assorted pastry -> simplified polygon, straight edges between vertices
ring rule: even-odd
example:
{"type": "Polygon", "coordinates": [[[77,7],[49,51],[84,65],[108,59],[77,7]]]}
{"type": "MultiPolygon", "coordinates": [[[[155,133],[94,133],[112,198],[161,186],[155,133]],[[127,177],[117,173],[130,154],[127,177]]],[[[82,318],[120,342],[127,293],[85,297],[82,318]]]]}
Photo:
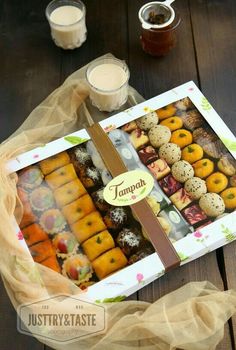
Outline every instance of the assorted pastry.
{"type": "MultiPolygon", "coordinates": [[[[24,207],[20,227],[33,258],[37,262],[56,271],[61,273],[79,286],[90,285],[131,264],[151,254],[154,250],[146,233],[133,215],[129,207],[115,207],[106,202],[103,196],[103,188],[112,178],[93,142],[89,141],[41,161],[18,172],[18,196],[24,207]]],[[[236,164],[233,158],[189,99],[185,98],[177,102],[147,114],[140,118],[110,132],[109,136],[124,162],[128,170],[141,169],[151,173],[155,180],[154,188],[146,198],[166,234],[172,242],[181,238],[198,228],[204,227],[220,217],[236,209],[236,164]]]]}
{"type": "MultiPolygon", "coordinates": [[[[167,200],[165,206],[158,211],[153,202],[150,204],[158,218],[161,216],[169,221],[170,227],[175,226],[175,230],[166,229],[171,239],[179,239],[179,232],[176,228],[179,221],[184,222],[186,227],[182,231],[182,236],[195,229],[210,223],[221,215],[236,209],[236,162],[218,137],[195,107],[188,97],[147,114],[135,121],[136,125],[132,122],[122,127],[123,132],[129,135],[129,141],[138,154],[140,162],[151,172],[157,183],[159,193],[164,193],[172,203],[171,207],[167,200]],[[174,218],[177,214],[182,219],[172,223],[170,217],[174,218]]],[[[127,137],[124,137],[128,148],[127,137]]]]}
{"type": "MultiPolygon", "coordinates": [[[[37,262],[56,271],[61,273],[78,285],[84,287],[85,284],[92,284],[119,270],[127,265],[131,256],[136,253],[142,248],[151,254],[154,250],[150,243],[143,237],[140,225],[135,221],[129,208],[112,206],[104,200],[103,195],[104,185],[109,181],[111,177],[93,144],[90,140],[84,145],[72,148],[69,152],[63,152],[40,162],[23,170],[18,172],[18,196],[24,208],[23,216],[20,225],[23,235],[33,258],[37,262]],[[104,171],[107,175],[104,182],[104,171]]],[[[125,148],[121,148],[121,152],[130,158],[125,148]]],[[[141,259],[142,255],[136,255],[136,260],[141,259]]]]}

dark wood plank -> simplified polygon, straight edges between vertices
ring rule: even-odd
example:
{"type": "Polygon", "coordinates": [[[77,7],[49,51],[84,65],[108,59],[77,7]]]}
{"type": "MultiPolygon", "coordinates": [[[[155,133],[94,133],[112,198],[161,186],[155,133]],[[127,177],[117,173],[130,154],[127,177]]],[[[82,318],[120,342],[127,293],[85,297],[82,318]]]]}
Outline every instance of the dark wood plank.
{"type": "Polygon", "coordinates": [[[16,0],[9,1],[1,1],[0,45],[1,49],[0,68],[1,85],[0,86],[0,107],[1,127],[0,140],[2,141],[20,126],[31,111],[35,107],[51,92],[59,85],[60,79],[61,57],[61,51],[55,46],[50,38],[48,25],[44,13],[48,1],[44,0],[35,0],[33,6],[30,0],[24,1],[24,5],[16,0]]]}
{"type": "MultiPolygon", "coordinates": [[[[70,73],[92,59],[109,51],[121,58],[128,59],[131,72],[131,84],[148,98],[191,79],[198,83],[188,10],[188,1],[179,2],[178,6],[184,21],[180,30],[181,46],[180,41],[175,50],[163,59],[154,59],[143,53],[139,44],[139,24],[137,18],[137,10],[145,1],[127,1],[129,13],[129,33],[130,45],[127,51],[126,23],[125,8],[126,1],[85,1],[88,8],[88,28],[89,34],[87,42],[79,50],[71,52],[65,52],[55,47],[50,38],[48,26],[44,17],[44,11],[47,1],[35,1],[32,7],[32,1],[27,0],[22,7],[16,0],[9,2],[3,0],[0,4],[0,42],[1,48],[0,69],[1,83],[0,100],[1,132],[0,137],[5,138],[20,124],[31,110],[45,97],[70,73]]],[[[178,274],[172,272],[139,292],[140,299],[151,301],[191,280],[197,280],[206,279],[210,280],[220,288],[224,288],[217,266],[216,253],[211,254],[181,268],[178,274]]],[[[221,96],[218,94],[214,97],[218,85],[210,81],[213,68],[204,66],[204,56],[202,56],[202,69],[199,64],[200,77],[206,74],[205,83],[212,95],[207,94],[220,112],[219,106],[226,115],[230,115],[232,109],[224,109],[225,103],[221,105],[221,96]]],[[[220,76],[220,82],[224,88],[229,77],[230,87],[222,91],[227,103],[229,95],[233,102],[233,94],[235,83],[230,75],[233,60],[227,63],[227,79],[220,76]]],[[[6,329],[5,344],[14,327],[5,322],[3,326],[0,320],[0,327],[6,329]]],[[[202,13],[193,8],[192,13],[192,19],[195,11],[197,16],[194,29],[199,30],[202,13]]],[[[228,333],[218,349],[231,349],[228,333]]],[[[204,42],[203,47],[197,44],[197,53],[206,51],[209,56],[209,45],[204,42]]],[[[202,31],[201,36],[194,32],[195,40],[204,38],[206,20],[201,23],[202,31]]],[[[194,4],[199,10],[206,8],[206,1],[195,0],[194,4]]],[[[223,4],[218,1],[211,1],[207,9],[211,17],[209,6],[221,8],[223,4]]],[[[235,7],[232,1],[227,1],[229,12],[233,19],[235,7]]],[[[235,50],[228,48],[235,63],[235,50]]],[[[37,348],[27,343],[24,348],[37,348]]],[[[14,310],[13,314],[9,322],[13,322],[14,310]]],[[[226,27],[230,30],[230,25],[225,23],[226,27]]],[[[10,314],[7,306],[5,313],[10,314]]]]}
{"type": "MultiPolygon", "coordinates": [[[[236,278],[235,271],[236,251],[236,242],[234,242],[230,244],[223,248],[225,267],[224,265],[225,274],[226,288],[236,290],[236,278]]],[[[236,343],[236,317],[235,314],[232,318],[232,333],[231,335],[235,345],[236,343]]]]}
{"type": "MultiPolygon", "coordinates": [[[[17,1],[7,2],[1,2],[1,32],[3,48],[0,70],[2,81],[1,87],[0,110],[2,125],[0,136],[2,140],[17,128],[23,121],[34,107],[52,91],[63,82],[68,75],[91,60],[106,53],[110,52],[121,59],[128,59],[127,48],[127,35],[126,0],[120,1],[111,1],[85,1],[87,8],[87,17],[88,37],[86,42],[80,49],[72,51],[64,51],[56,47],[51,40],[48,25],[44,15],[44,11],[48,1],[35,1],[32,7],[32,2],[26,1],[22,10],[17,1]],[[20,28],[15,38],[15,27],[20,28]],[[7,122],[11,116],[11,124],[7,122]],[[17,41],[14,50],[15,40],[17,41]],[[111,15],[115,10],[115,15],[111,15]]],[[[7,322],[5,326],[6,330],[4,341],[6,341],[11,329],[7,322]]],[[[15,316],[14,311],[10,314],[12,323],[15,316]]],[[[133,294],[129,299],[137,299],[137,294],[133,294]]]]}
{"type": "MultiPolygon", "coordinates": [[[[106,0],[85,0],[84,2],[86,6],[86,21],[88,33],[87,41],[79,49],[72,52],[68,51],[62,51],[62,62],[61,83],[69,75],[77,69],[85,65],[90,61],[104,54],[111,53],[118,58],[129,62],[129,57],[127,48],[129,44],[128,41],[127,18],[126,14],[127,8],[127,0],[112,0],[114,1],[106,0]]],[[[127,300],[137,300],[137,292],[127,298],[127,300]]]]}
{"type": "Polygon", "coordinates": [[[235,89],[236,79],[235,71],[236,67],[236,43],[233,34],[236,28],[236,5],[234,0],[225,0],[224,3],[218,0],[207,1],[207,0],[190,1],[194,38],[196,47],[196,53],[202,90],[207,96],[217,111],[235,133],[236,129],[236,121],[235,117],[236,109],[235,89]]]}
{"type": "Polygon", "coordinates": [[[2,281],[1,280],[0,287],[0,326],[1,330],[0,335],[0,346],[1,350],[9,350],[13,349],[24,350],[28,349],[39,350],[43,350],[44,346],[34,338],[29,336],[20,334],[16,329],[17,321],[15,309],[13,308],[4,288],[2,281]]]}
{"type": "MultiPolygon", "coordinates": [[[[61,55],[61,51],[57,49],[50,39],[49,28],[45,18],[44,12],[48,1],[44,0],[35,0],[32,7],[32,1],[28,0],[23,4],[15,0],[10,1],[1,1],[0,6],[0,46],[1,50],[0,63],[0,75],[1,79],[0,90],[0,116],[1,120],[0,141],[2,141],[18,128],[34,107],[35,107],[51,92],[60,84],[61,55]]],[[[26,349],[43,350],[44,346],[32,337],[22,335],[17,332],[16,327],[16,314],[5,292],[1,281],[0,286],[0,330],[0,347],[4,350],[15,349],[17,343],[17,349],[26,349]]]]}
{"type": "Polygon", "coordinates": [[[86,17],[86,21],[88,33],[87,41],[77,50],[71,51],[62,51],[62,80],[79,68],[85,65],[90,61],[104,54],[111,53],[118,58],[126,60],[128,59],[128,53],[127,46],[128,46],[127,33],[126,0],[115,0],[111,1],[107,0],[85,0],[84,3],[85,3],[87,12],[86,17]]]}
{"type": "Polygon", "coordinates": [[[181,26],[179,28],[179,40],[177,46],[166,57],[160,58],[155,58],[148,55],[142,51],[139,38],[141,29],[137,15],[139,8],[146,2],[142,0],[137,0],[135,1],[128,1],[129,27],[129,62],[131,73],[131,85],[135,88],[147,99],[166,91],[190,80],[194,80],[196,84],[198,83],[192,38],[191,31],[191,26],[189,16],[188,1],[184,0],[175,3],[178,5],[178,9],[183,19],[181,26]]]}
{"type": "MultiPolygon", "coordinates": [[[[235,95],[236,77],[235,73],[236,67],[236,43],[232,33],[236,30],[236,5],[234,0],[228,0],[224,1],[224,5],[219,1],[198,1],[190,2],[194,37],[196,46],[196,53],[202,90],[212,103],[222,118],[235,134],[236,130],[236,102],[235,95]]],[[[221,259],[223,279],[225,279],[225,288],[236,288],[235,262],[236,252],[236,244],[235,242],[222,248],[224,259],[221,259]]],[[[236,344],[236,317],[234,316],[232,320],[232,332],[233,344],[236,344]]]]}
{"type": "MultiPolygon", "coordinates": [[[[179,32],[179,41],[177,47],[166,57],[159,59],[150,57],[141,51],[138,34],[140,30],[140,26],[137,19],[137,15],[138,9],[146,2],[141,0],[128,2],[129,10],[129,31],[130,43],[129,54],[130,56],[129,63],[131,71],[131,82],[133,86],[147,98],[163,92],[189,80],[194,80],[198,85],[198,73],[196,68],[195,55],[195,49],[193,43],[190,13],[187,0],[176,3],[181,16],[183,20],[179,32]]],[[[138,294],[140,300],[153,301],[190,281],[208,280],[212,282],[219,288],[223,290],[224,286],[219,272],[216,255],[216,251],[185,266],[181,267],[177,274],[175,271],[169,273],[149,286],[140,290],[138,294]]],[[[217,349],[231,349],[231,341],[227,324],[225,338],[217,349]]]]}

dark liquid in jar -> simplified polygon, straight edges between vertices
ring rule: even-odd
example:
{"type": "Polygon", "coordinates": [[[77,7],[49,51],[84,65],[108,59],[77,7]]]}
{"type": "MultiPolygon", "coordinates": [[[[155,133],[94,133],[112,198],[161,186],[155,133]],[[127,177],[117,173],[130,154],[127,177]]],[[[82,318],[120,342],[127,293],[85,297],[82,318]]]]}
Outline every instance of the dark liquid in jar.
{"type": "Polygon", "coordinates": [[[142,28],[142,33],[140,38],[143,50],[147,53],[154,56],[165,56],[171,49],[175,47],[177,41],[177,37],[176,35],[177,29],[181,21],[179,17],[180,16],[176,16],[174,22],[170,25],[164,28],[156,29],[146,29],[142,28]]]}

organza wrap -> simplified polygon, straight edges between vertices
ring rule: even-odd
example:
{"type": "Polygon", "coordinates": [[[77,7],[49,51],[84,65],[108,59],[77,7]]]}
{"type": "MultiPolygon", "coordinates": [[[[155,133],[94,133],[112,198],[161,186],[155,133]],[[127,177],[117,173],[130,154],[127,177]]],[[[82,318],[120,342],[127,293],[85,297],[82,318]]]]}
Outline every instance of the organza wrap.
{"type": "MultiPolygon", "coordinates": [[[[17,176],[13,174],[9,177],[6,172],[6,162],[18,154],[82,128],[91,122],[91,118],[96,121],[108,116],[94,110],[88,101],[88,89],[84,77],[86,66],[74,73],[33,111],[18,130],[0,146],[0,230],[1,242],[0,269],[4,284],[10,299],[15,308],[24,303],[28,303],[60,293],[72,295],[79,295],[82,291],[66,278],[42,265],[34,263],[28,253],[19,243],[12,220],[18,199],[16,189],[17,176]]],[[[147,350],[169,350],[178,348],[192,350],[214,349],[219,342],[223,338],[225,322],[234,314],[236,305],[236,293],[232,291],[226,291],[222,292],[208,282],[193,282],[163,297],[152,304],[140,301],[125,301],[117,303],[105,304],[107,319],[107,329],[105,333],[97,335],[92,335],[69,344],[59,344],[55,342],[43,340],[44,343],[55,349],[71,350],[78,349],[100,349],[104,350],[117,349],[121,350],[143,348],[147,350]]],[[[130,87],[128,104],[134,104],[142,101],[141,97],[135,90],[130,87]]],[[[22,219],[18,217],[18,222],[22,219]]]]}

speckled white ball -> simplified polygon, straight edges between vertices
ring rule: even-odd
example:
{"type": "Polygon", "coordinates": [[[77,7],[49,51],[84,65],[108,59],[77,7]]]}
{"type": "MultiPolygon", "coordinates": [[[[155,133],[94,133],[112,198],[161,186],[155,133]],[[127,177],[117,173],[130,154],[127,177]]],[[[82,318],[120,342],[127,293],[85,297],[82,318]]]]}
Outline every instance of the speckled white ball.
{"type": "Polygon", "coordinates": [[[198,177],[194,177],[192,178],[187,180],[185,183],[184,187],[187,192],[192,198],[197,200],[198,199],[207,192],[206,182],[198,177]]]}
{"type": "Polygon", "coordinates": [[[206,193],[201,197],[199,201],[199,205],[201,208],[206,214],[207,215],[211,217],[216,217],[224,213],[225,209],[225,205],[223,200],[218,194],[214,193],[206,193]]]}
{"type": "Polygon", "coordinates": [[[142,117],[135,121],[140,129],[144,130],[148,130],[152,128],[154,126],[158,124],[159,119],[156,112],[154,111],[155,112],[151,112],[142,117]]]}
{"type": "Polygon", "coordinates": [[[171,169],[172,174],[174,178],[178,181],[182,183],[186,181],[194,176],[194,170],[190,163],[186,162],[188,161],[181,160],[175,163],[174,163],[171,169]]]}
{"type": "Polygon", "coordinates": [[[159,150],[159,157],[165,159],[166,162],[171,165],[180,160],[181,158],[181,151],[180,147],[176,144],[172,143],[167,143],[163,145],[162,145],[159,150]]]}
{"type": "Polygon", "coordinates": [[[171,137],[171,132],[169,128],[165,126],[161,125],[155,125],[149,130],[148,134],[150,142],[151,143],[153,147],[159,147],[169,142],[171,137]]]}

